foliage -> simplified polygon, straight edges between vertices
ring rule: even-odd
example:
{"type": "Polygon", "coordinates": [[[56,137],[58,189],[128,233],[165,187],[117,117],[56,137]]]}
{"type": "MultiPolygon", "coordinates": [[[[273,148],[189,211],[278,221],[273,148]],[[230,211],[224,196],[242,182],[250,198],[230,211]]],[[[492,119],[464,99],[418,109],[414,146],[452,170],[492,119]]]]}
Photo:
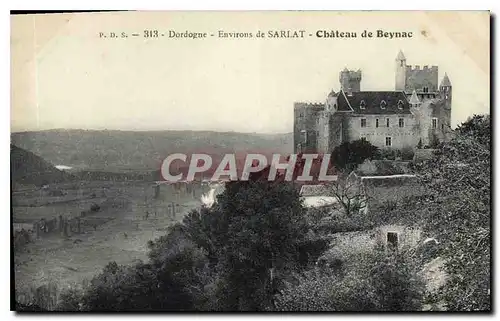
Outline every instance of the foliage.
{"type": "Polygon", "coordinates": [[[422,149],[423,147],[422,139],[419,139],[419,141],[417,145],[417,149],[422,149]]]}
{"type": "Polygon", "coordinates": [[[184,221],[187,229],[199,246],[206,250],[213,262],[217,259],[220,280],[217,284],[216,296],[222,310],[263,310],[270,307],[274,287],[279,284],[280,276],[300,267],[300,249],[304,242],[307,229],[303,208],[297,191],[292,184],[283,182],[274,184],[266,181],[249,181],[247,182],[230,182],[226,184],[226,191],[218,196],[218,201],[213,208],[204,210],[203,216],[192,212],[184,221]]]}
{"type": "Polygon", "coordinates": [[[401,151],[401,157],[403,161],[413,160],[414,154],[414,152],[412,148],[403,148],[401,151]]]}
{"type": "Polygon", "coordinates": [[[157,270],[148,264],[138,264],[134,266],[119,266],[115,262],[111,262],[106,266],[102,272],[92,280],[89,288],[84,298],[84,309],[95,311],[177,311],[188,310],[192,308],[192,299],[182,284],[175,279],[174,272],[163,270],[157,270]]]}
{"type": "Polygon", "coordinates": [[[366,207],[366,199],[360,191],[356,180],[352,179],[347,179],[341,178],[334,182],[329,184],[331,194],[335,197],[337,201],[341,206],[343,210],[343,214],[348,217],[350,217],[363,211],[366,207]]]}
{"type": "Polygon", "coordinates": [[[378,311],[420,311],[422,307],[422,303],[425,290],[425,283],[417,274],[417,269],[413,262],[413,258],[401,253],[390,253],[376,263],[371,270],[370,275],[371,281],[378,299],[378,311]]]}
{"type": "Polygon", "coordinates": [[[331,160],[335,167],[339,169],[347,169],[355,167],[355,166],[363,163],[365,159],[371,159],[375,158],[379,156],[379,149],[371,144],[371,143],[364,139],[360,139],[350,142],[345,142],[335,148],[332,153],[331,160]]]}
{"type": "Polygon", "coordinates": [[[424,291],[423,281],[417,276],[415,267],[410,264],[404,253],[397,255],[392,253],[376,252],[373,256],[353,258],[354,264],[350,266],[346,273],[338,273],[332,269],[315,268],[298,277],[295,283],[286,283],[286,288],[277,295],[276,308],[281,311],[413,311],[420,310],[424,291]]]}
{"type": "Polygon", "coordinates": [[[168,234],[148,243],[149,249],[149,261],[131,266],[122,266],[113,262],[108,264],[101,273],[92,279],[89,286],[82,292],[69,291],[63,295],[59,310],[124,311],[241,310],[268,310],[273,308],[273,296],[282,285],[284,279],[293,272],[300,271],[316,260],[327,248],[328,242],[311,232],[305,218],[305,210],[294,185],[286,182],[276,183],[260,181],[230,182],[213,207],[191,211],[182,222],[171,227],[168,234]]]}
{"type": "Polygon", "coordinates": [[[26,288],[19,291],[16,290],[16,311],[50,311],[56,308],[57,302],[57,296],[58,288],[56,283],[52,280],[47,283],[39,286],[32,284],[26,288]]]}
{"type": "Polygon", "coordinates": [[[453,310],[490,310],[490,263],[491,183],[490,120],[489,116],[475,116],[458,127],[457,131],[458,135],[448,144],[441,146],[432,160],[424,163],[420,169],[424,175],[424,182],[426,186],[432,193],[432,201],[427,204],[426,209],[430,213],[429,228],[436,233],[443,250],[443,256],[447,261],[446,268],[450,278],[442,292],[448,309],[453,310]]]}
{"type": "Polygon", "coordinates": [[[149,263],[142,262],[132,266],[123,266],[112,262],[107,265],[100,274],[93,278],[83,294],[72,291],[66,293],[61,297],[60,309],[65,310],[118,311],[179,311],[195,309],[197,303],[203,301],[203,287],[205,280],[205,267],[208,261],[205,256],[204,252],[194,245],[183,233],[182,226],[174,225],[168,234],[148,244],[150,248],[149,257],[149,263]]]}
{"type": "Polygon", "coordinates": [[[59,296],[59,302],[55,310],[62,311],[66,311],[70,312],[75,311],[80,311],[83,309],[83,305],[84,297],[85,293],[83,289],[78,288],[74,287],[70,287],[69,289],[63,290],[59,296]]]}
{"type": "Polygon", "coordinates": [[[475,140],[486,147],[490,146],[491,132],[491,122],[490,115],[474,115],[465,122],[458,126],[457,131],[460,135],[471,138],[475,140]]]}
{"type": "MultiPolygon", "coordinates": [[[[422,222],[426,233],[439,241],[435,253],[446,261],[445,268],[448,276],[446,284],[435,297],[440,303],[444,303],[447,309],[465,311],[490,309],[490,263],[491,183],[490,120],[489,116],[474,116],[457,128],[455,137],[449,142],[440,144],[431,159],[415,164],[414,168],[420,177],[427,194],[422,197],[415,197],[407,200],[392,211],[400,214],[406,212],[413,216],[415,222],[422,222]]],[[[395,213],[387,213],[388,217],[395,213]]]]}

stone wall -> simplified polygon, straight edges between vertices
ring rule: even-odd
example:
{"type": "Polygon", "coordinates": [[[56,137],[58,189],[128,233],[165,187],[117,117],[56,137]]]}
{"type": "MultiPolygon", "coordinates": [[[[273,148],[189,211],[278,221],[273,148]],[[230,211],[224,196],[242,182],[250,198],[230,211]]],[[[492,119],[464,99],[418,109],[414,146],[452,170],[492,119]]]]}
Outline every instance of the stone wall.
{"type": "Polygon", "coordinates": [[[331,249],[324,255],[328,259],[344,259],[353,254],[371,253],[378,246],[382,246],[389,250],[387,237],[388,233],[396,233],[397,237],[397,245],[398,249],[407,248],[412,248],[417,246],[421,240],[422,232],[420,228],[416,228],[403,225],[394,224],[392,225],[384,225],[368,230],[348,232],[335,233],[332,238],[331,249]]]}
{"type": "Polygon", "coordinates": [[[324,104],[318,103],[294,103],[294,150],[296,153],[310,151],[317,151],[318,122],[319,116],[324,109],[324,104]],[[299,145],[300,143],[300,150],[299,151],[299,145]]]}
{"type": "Polygon", "coordinates": [[[419,135],[419,127],[415,117],[412,115],[405,115],[351,115],[348,124],[350,141],[364,138],[372,144],[381,149],[392,149],[415,148],[420,138],[419,135]],[[386,137],[391,137],[391,147],[386,146],[386,137]],[[366,119],[366,127],[361,127],[361,119],[366,119]],[[399,119],[403,119],[404,123],[403,127],[399,127],[399,119]],[[376,127],[377,118],[379,122],[379,127],[376,127]],[[387,119],[389,119],[389,127],[387,127],[387,119]]]}
{"type": "Polygon", "coordinates": [[[438,90],[438,66],[424,66],[422,67],[418,65],[413,66],[407,65],[406,70],[405,91],[410,92],[414,90],[419,91],[423,91],[423,87],[427,87],[429,92],[434,92],[438,90]]]}

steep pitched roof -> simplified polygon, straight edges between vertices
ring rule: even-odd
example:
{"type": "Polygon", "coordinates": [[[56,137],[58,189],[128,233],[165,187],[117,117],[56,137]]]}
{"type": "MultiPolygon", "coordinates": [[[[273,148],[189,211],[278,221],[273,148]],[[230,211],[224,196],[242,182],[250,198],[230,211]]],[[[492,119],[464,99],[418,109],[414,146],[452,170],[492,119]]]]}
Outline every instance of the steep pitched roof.
{"type": "Polygon", "coordinates": [[[354,111],[352,107],[351,107],[348,99],[344,91],[342,90],[338,93],[337,104],[338,108],[336,109],[339,111],[347,111],[351,112],[354,111]]]}
{"type": "Polygon", "coordinates": [[[449,78],[446,73],[445,74],[441,82],[440,86],[451,86],[451,82],[450,82],[449,78]]]}
{"type": "Polygon", "coordinates": [[[419,104],[420,103],[420,99],[419,99],[417,94],[415,90],[413,90],[413,92],[409,100],[409,103],[413,105],[419,104]]]}
{"type": "Polygon", "coordinates": [[[341,91],[338,97],[338,111],[353,111],[358,114],[411,114],[409,103],[404,92],[400,91],[368,91],[354,92],[347,94],[341,91]],[[384,100],[385,104],[385,107],[380,106],[384,100]],[[400,101],[401,110],[398,105],[400,101]],[[362,104],[364,108],[361,107],[362,104]]]}
{"type": "Polygon", "coordinates": [[[400,50],[396,58],[396,60],[406,60],[406,59],[402,51],[403,50],[400,50]]]}

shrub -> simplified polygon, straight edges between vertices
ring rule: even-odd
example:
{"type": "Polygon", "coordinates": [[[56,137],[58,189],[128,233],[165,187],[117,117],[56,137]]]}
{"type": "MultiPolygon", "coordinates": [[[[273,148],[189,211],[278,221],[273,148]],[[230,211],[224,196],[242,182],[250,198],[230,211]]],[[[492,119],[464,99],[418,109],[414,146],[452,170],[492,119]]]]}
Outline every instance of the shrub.
{"type": "Polygon", "coordinates": [[[414,155],[414,151],[410,148],[405,148],[401,150],[401,156],[402,160],[413,160],[414,155]]]}
{"type": "Polygon", "coordinates": [[[336,168],[341,169],[346,169],[363,163],[365,159],[373,159],[379,156],[379,149],[366,140],[365,139],[361,139],[350,142],[345,142],[338,146],[333,150],[331,159],[336,168]]]}

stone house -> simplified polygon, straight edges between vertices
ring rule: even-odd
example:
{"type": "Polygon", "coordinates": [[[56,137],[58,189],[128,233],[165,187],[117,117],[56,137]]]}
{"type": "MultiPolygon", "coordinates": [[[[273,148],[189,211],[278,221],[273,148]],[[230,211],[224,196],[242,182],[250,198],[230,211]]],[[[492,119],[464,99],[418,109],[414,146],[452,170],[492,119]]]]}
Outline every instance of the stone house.
{"type": "Polygon", "coordinates": [[[407,223],[412,221],[412,217],[403,217],[407,214],[401,213],[401,217],[387,217],[394,214],[386,210],[406,197],[423,195],[425,191],[419,183],[415,175],[406,173],[389,175],[378,175],[372,172],[368,175],[364,171],[359,170],[351,172],[346,181],[352,193],[358,195],[364,199],[364,206],[358,215],[364,226],[371,226],[367,229],[342,233],[337,233],[334,238],[335,249],[340,252],[349,251],[361,252],[372,251],[378,245],[396,248],[416,246],[420,240],[422,231],[417,225],[407,223]]]}

